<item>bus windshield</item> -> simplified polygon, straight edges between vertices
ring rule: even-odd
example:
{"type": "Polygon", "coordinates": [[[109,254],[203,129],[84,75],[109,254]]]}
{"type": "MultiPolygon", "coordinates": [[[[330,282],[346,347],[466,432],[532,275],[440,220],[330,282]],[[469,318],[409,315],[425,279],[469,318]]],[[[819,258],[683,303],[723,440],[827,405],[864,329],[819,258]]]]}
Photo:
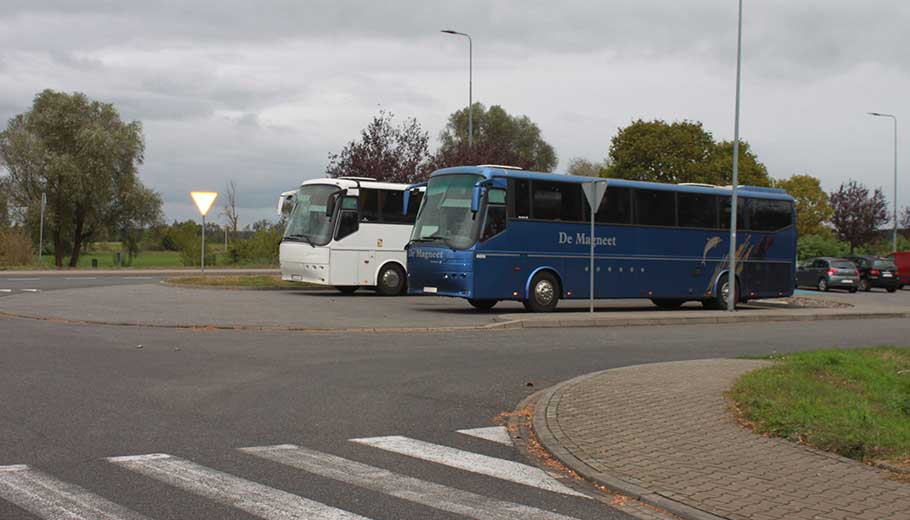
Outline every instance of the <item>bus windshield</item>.
{"type": "Polygon", "coordinates": [[[329,197],[340,190],[337,186],[329,185],[308,185],[302,187],[297,194],[296,203],[290,216],[284,235],[286,239],[306,242],[314,246],[320,246],[328,244],[331,239],[333,226],[330,217],[326,217],[326,208],[329,197]]]}
{"type": "Polygon", "coordinates": [[[476,217],[471,211],[471,202],[473,187],[482,177],[475,175],[444,175],[431,177],[410,239],[415,242],[429,242],[438,241],[454,249],[462,249],[470,247],[476,240],[476,217]]]}

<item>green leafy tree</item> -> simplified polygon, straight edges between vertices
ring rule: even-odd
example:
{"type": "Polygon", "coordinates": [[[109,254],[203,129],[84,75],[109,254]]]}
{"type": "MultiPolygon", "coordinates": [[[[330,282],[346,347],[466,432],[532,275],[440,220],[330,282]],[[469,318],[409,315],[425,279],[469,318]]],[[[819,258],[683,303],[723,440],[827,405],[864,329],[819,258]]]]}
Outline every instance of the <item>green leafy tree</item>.
{"type": "Polygon", "coordinates": [[[538,126],[525,115],[515,116],[508,113],[500,105],[494,105],[487,109],[482,103],[474,103],[473,108],[473,146],[468,145],[468,108],[462,109],[450,115],[447,125],[440,134],[440,146],[430,160],[429,170],[446,167],[463,165],[496,164],[516,166],[524,169],[549,172],[559,163],[554,148],[544,140],[538,126]]]}
{"type": "Polygon", "coordinates": [[[608,161],[597,163],[591,161],[583,158],[575,158],[570,161],[566,172],[570,175],[590,177],[601,177],[606,176],[607,169],[609,165],[608,161]]]}
{"type": "Polygon", "coordinates": [[[34,221],[42,191],[47,193],[47,221],[57,267],[62,266],[64,255],[71,251],[69,266],[76,267],[84,244],[98,231],[109,228],[121,220],[121,212],[132,205],[125,203],[125,197],[142,186],[136,172],[143,159],[144,147],[141,124],[137,122],[123,122],[113,105],[91,100],[81,93],[70,94],[46,90],[37,95],[30,110],[12,118],[0,136],[0,157],[10,174],[13,204],[26,208],[28,221],[34,221]]]}
{"type": "Polygon", "coordinates": [[[10,191],[11,189],[8,177],[0,177],[0,230],[9,227],[10,223],[10,210],[9,206],[10,200],[10,191]]]}
{"type": "Polygon", "coordinates": [[[805,174],[797,174],[789,178],[776,181],[775,187],[784,189],[796,199],[797,227],[799,236],[810,235],[830,235],[831,231],[825,224],[833,216],[833,210],[829,203],[828,196],[822,188],[818,178],[805,174]]]}
{"type": "MultiPolygon", "coordinates": [[[[637,120],[624,128],[620,128],[612,140],[609,153],[610,164],[606,173],[608,177],[666,183],[703,183],[717,185],[728,185],[732,183],[732,142],[715,142],[712,135],[704,129],[700,122],[686,121],[670,123],[660,120],[649,121],[637,120]]],[[[766,168],[752,152],[747,142],[741,142],[739,149],[739,184],[770,186],[771,181],[766,168]]]]}
{"type": "Polygon", "coordinates": [[[797,255],[800,262],[809,258],[822,256],[841,257],[846,256],[850,251],[850,245],[835,238],[830,233],[819,235],[802,235],[798,238],[797,245],[797,255]]]}
{"type": "Polygon", "coordinates": [[[428,156],[428,148],[429,134],[422,129],[416,119],[411,118],[396,127],[393,122],[394,116],[390,113],[381,110],[361,132],[360,140],[352,140],[337,154],[329,154],[329,164],[326,170],[327,175],[331,177],[353,176],[370,177],[382,181],[400,183],[411,183],[422,179],[424,171],[423,166],[428,156]]]}

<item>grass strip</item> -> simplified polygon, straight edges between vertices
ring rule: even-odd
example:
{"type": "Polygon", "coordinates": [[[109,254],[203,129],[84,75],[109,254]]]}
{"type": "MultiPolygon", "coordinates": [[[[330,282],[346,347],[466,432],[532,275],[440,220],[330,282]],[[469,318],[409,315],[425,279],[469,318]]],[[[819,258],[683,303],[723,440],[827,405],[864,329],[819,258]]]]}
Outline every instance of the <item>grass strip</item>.
{"type": "Polygon", "coordinates": [[[279,276],[267,275],[230,275],[226,276],[199,276],[168,278],[167,282],[174,285],[185,286],[229,288],[281,289],[299,289],[313,286],[312,284],[284,281],[279,276]]]}
{"type": "Polygon", "coordinates": [[[910,348],[879,347],[853,350],[826,350],[778,356],[774,365],[745,374],[735,384],[730,393],[742,416],[756,432],[789,439],[864,462],[894,462],[900,465],[910,463],[910,348]]]}

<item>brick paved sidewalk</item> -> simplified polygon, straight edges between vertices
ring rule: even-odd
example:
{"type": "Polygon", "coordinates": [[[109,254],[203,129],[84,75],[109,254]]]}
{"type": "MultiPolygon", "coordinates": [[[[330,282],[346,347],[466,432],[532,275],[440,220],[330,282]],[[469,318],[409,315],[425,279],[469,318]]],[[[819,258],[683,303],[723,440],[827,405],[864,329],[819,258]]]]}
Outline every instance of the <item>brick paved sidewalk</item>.
{"type": "Polygon", "coordinates": [[[740,520],[795,519],[910,519],[910,485],[889,480],[887,473],[854,461],[778,439],[764,438],[740,427],[732,417],[723,394],[741,374],[764,365],[762,361],[719,359],[652,364],[605,371],[568,381],[543,397],[536,406],[535,427],[543,445],[578,472],[656,503],[689,517],[716,517],[740,520]]]}

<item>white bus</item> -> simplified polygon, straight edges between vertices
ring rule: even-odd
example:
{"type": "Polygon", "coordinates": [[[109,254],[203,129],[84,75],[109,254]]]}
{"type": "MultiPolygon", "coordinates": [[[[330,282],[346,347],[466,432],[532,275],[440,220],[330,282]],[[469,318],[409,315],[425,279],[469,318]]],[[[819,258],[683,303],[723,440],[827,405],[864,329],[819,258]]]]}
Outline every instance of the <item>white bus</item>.
{"type": "Polygon", "coordinates": [[[293,203],[280,249],[280,262],[283,280],[333,286],[343,294],[351,294],[361,287],[372,288],[382,295],[398,295],[406,292],[406,255],[404,248],[409,240],[422,193],[412,192],[408,214],[403,214],[404,194],[409,185],[378,182],[370,178],[343,177],[307,180],[296,192],[284,192],[279,202],[279,212],[289,203],[293,203]]]}

